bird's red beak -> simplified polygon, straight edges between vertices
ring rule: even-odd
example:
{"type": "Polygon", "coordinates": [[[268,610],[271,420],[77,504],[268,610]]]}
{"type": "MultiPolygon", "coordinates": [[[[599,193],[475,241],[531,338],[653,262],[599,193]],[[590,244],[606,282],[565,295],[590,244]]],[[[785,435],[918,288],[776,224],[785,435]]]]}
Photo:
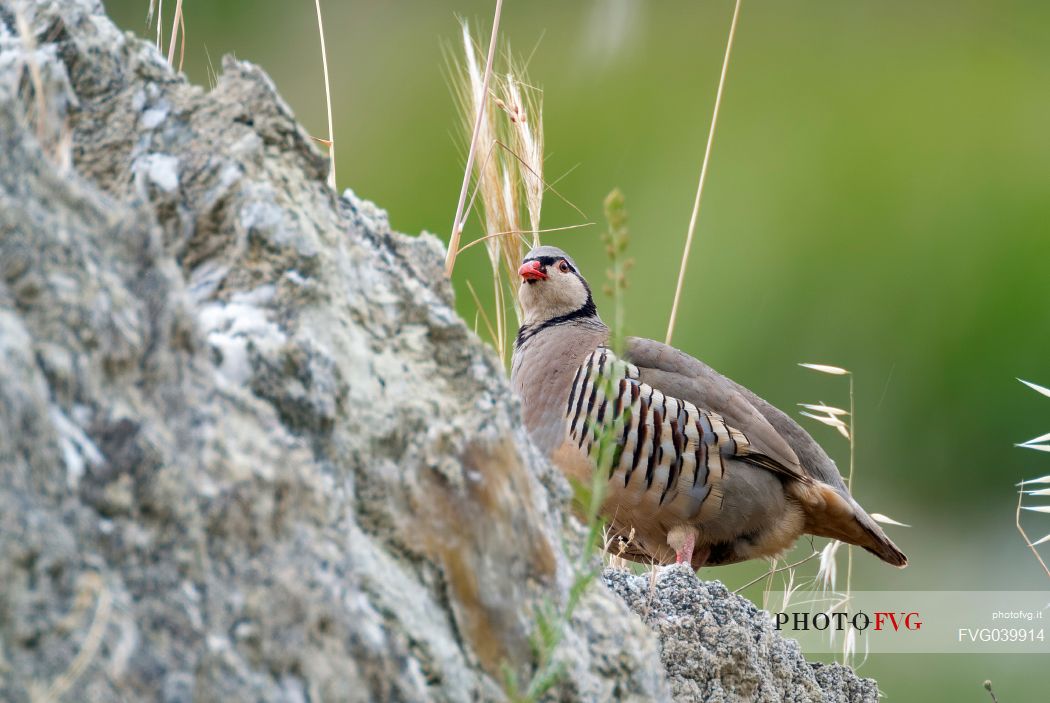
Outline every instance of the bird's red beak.
{"type": "Polygon", "coordinates": [[[541,263],[537,260],[525,262],[519,269],[518,274],[525,280],[544,280],[548,278],[547,274],[542,269],[541,263]]]}

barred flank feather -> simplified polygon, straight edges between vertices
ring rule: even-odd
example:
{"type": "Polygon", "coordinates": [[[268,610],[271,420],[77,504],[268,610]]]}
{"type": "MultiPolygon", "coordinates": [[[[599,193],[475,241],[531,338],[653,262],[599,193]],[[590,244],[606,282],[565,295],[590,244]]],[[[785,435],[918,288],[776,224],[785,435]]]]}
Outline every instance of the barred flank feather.
{"type": "Polygon", "coordinates": [[[682,476],[687,477],[686,485],[707,487],[706,497],[721,494],[717,488],[725,476],[727,458],[735,458],[803,481],[808,480],[755,450],[743,433],[727,424],[722,416],[685,401],[668,396],[640,381],[637,367],[618,358],[607,347],[601,346],[591,353],[576,371],[566,407],[565,420],[569,437],[573,443],[595,459],[599,437],[610,431],[616,442],[613,464],[610,468],[610,480],[617,479],[627,488],[638,472],[643,477],[634,484],[636,491],[659,491],[659,505],[673,499],[682,476]]]}

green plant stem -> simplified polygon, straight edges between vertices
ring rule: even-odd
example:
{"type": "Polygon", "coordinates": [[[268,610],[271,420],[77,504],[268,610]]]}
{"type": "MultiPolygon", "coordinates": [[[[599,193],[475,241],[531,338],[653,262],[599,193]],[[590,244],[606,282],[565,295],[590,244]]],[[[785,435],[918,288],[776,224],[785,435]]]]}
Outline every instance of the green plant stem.
{"type": "MultiPolygon", "coordinates": [[[[600,565],[595,565],[594,558],[601,546],[605,525],[601,515],[607,484],[607,475],[615,457],[617,440],[630,416],[628,409],[598,433],[594,455],[595,465],[589,486],[576,485],[577,499],[585,506],[586,536],[573,567],[573,578],[564,608],[551,616],[543,611],[537,618],[534,646],[538,665],[524,692],[520,694],[516,678],[511,671],[505,671],[505,688],[509,698],[516,703],[534,703],[556,684],[564,672],[554,658],[554,653],[563,640],[565,631],[588,588],[599,575],[600,565]]],[[[623,346],[624,308],[624,291],[626,287],[626,275],[631,262],[623,257],[628,243],[627,219],[622,192],[615,188],[605,199],[604,207],[609,226],[603,237],[610,264],[608,271],[608,290],[613,300],[613,326],[610,332],[609,344],[613,354],[618,356],[623,346]]],[[[613,398],[619,380],[615,371],[611,370],[601,381],[604,398],[613,398]]]]}

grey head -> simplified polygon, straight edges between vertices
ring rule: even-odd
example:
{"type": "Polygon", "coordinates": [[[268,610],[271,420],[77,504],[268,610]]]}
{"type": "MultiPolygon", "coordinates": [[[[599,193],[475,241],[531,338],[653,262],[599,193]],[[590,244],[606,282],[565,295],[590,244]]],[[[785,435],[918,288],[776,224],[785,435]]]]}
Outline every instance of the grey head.
{"type": "Polygon", "coordinates": [[[543,245],[534,249],[525,256],[518,272],[521,280],[519,294],[523,321],[515,341],[511,373],[512,387],[522,403],[522,418],[536,446],[548,456],[563,443],[566,435],[565,408],[575,374],[586,357],[608,338],[608,330],[598,317],[590,289],[574,261],[562,249],[543,245]]]}
{"type": "Polygon", "coordinates": [[[516,344],[520,345],[525,340],[546,328],[566,323],[578,322],[601,325],[592,296],[590,288],[573,259],[560,248],[549,246],[541,246],[533,249],[525,256],[518,273],[521,278],[519,297],[524,319],[516,344]]]}

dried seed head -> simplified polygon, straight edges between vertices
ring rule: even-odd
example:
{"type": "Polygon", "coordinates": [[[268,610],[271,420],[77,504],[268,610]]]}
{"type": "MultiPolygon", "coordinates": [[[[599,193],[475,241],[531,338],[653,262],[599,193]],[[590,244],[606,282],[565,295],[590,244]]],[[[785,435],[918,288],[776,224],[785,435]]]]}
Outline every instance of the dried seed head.
{"type": "Polygon", "coordinates": [[[850,372],[846,369],[840,367],[822,364],[800,363],[799,366],[823,373],[834,375],[848,375],[850,372]]]}
{"type": "Polygon", "coordinates": [[[870,517],[877,522],[885,524],[900,526],[905,527],[910,527],[910,525],[905,524],[892,519],[882,514],[878,513],[870,513],[870,517]]]}

